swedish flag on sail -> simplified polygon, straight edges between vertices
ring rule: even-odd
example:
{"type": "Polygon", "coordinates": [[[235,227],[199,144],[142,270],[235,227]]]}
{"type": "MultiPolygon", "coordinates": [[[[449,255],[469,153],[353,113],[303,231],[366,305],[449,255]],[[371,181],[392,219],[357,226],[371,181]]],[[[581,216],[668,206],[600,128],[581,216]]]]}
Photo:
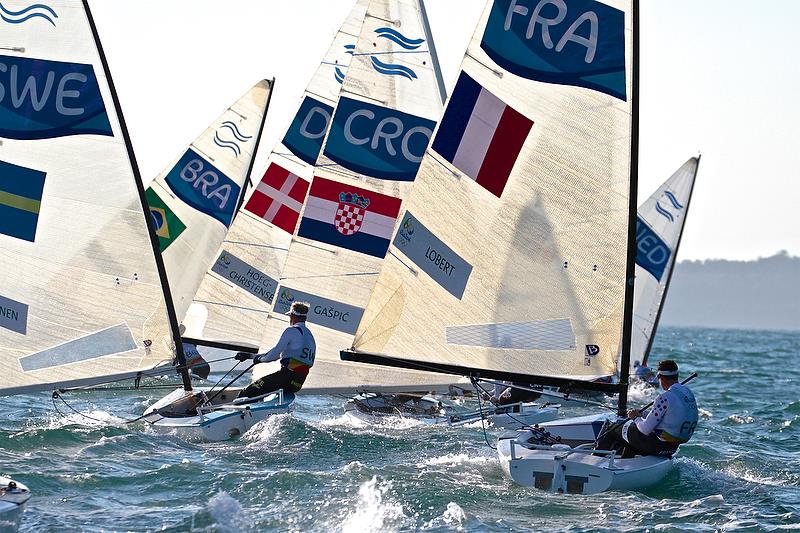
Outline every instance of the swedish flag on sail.
{"type": "Polygon", "coordinates": [[[170,244],[175,241],[186,228],[185,224],[175,215],[151,187],[146,190],[146,196],[149,207],[149,211],[159,240],[160,250],[162,252],[167,249],[170,244]]]}
{"type": "Polygon", "coordinates": [[[9,236],[34,242],[36,233],[46,173],[0,161],[0,234],[4,234],[9,236]]]}

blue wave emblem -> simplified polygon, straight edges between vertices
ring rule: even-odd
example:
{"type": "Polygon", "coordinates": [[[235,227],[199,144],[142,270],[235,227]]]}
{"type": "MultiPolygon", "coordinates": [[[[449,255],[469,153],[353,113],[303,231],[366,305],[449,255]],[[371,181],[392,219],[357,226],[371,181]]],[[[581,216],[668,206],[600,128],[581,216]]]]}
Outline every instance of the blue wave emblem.
{"type": "Polygon", "coordinates": [[[388,64],[378,60],[375,56],[370,57],[373,66],[376,71],[382,74],[389,75],[397,75],[405,77],[411,80],[415,79],[418,77],[413,70],[402,65],[396,64],[388,64]]]}
{"type": "Polygon", "coordinates": [[[354,54],[355,45],[353,44],[346,44],[348,45],[344,45],[344,47],[346,51],[347,54],[352,55],[354,54]]]}
{"type": "Polygon", "coordinates": [[[665,195],[673,206],[677,209],[683,209],[684,206],[680,204],[674,194],[670,191],[665,191],[665,195]]]}
{"type": "Polygon", "coordinates": [[[237,125],[230,121],[225,121],[215,133],[213,140],[214,144],[220,147],[230,149],[237,158],[241,153],[241,148],[237,142],[246,142],[253,137],[246,135],[239,130],[237,125]],[[233,135],[234,140],[225,139],[219,133],[229,131],[233,135]]]}
{"type": "Polygon", "coordinates": [[[56,25],[54,19],[58,18],[57,13],[50,7],[44,4],[35,4],[15,12],[8,9],[0,3],[0,18],[8,23],[15,24],[20,24],[35,18],[41,18],[46,20],[54,26],[56,25]]]}
{"type": "Polygon", "coordinates": [[[660,214],[666,218],[671,222],[674,222],[674,216],[668,211],[659,204],[661,203],[656,202],[656,211],[660,214]]]}
{"type": "Polygon", "coordinates": [[[231,121],[226,121],[222,123],[221,128],[230,130],[237,139],[242,142],[246,142],[247,140],[252,139],[252,136],[246,135],[240,131],[235,123],[231,121]]]}
{"type": "Polygon", "coordinates": [[[335,69],[334,75],[336,80],[339,84],[343,84],[345,76],[345,73],[337,66],[335,69]]]}
{"type": "Polygon", "coordinates": [[[417,50],[425,40],[423,39],[412,39],[405,36],[393,28],[385,27],[375,29],[375,33],[380,37],[385,38],[399,45],[406,50],[417,50]]]}

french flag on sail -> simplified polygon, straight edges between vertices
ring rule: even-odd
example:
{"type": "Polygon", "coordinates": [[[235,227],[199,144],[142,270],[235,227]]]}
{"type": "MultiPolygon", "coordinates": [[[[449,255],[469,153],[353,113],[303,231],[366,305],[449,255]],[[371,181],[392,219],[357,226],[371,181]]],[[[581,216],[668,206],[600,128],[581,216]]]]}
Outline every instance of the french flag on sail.
{"type": "Polygon", "coordinates": [[[501,196],[522,147],[533,125],[532,121],[505,103],[462,71],[453,92],[432,145],[433,149],[458,169],[497,197],[501,196]]]}
{"type": "Polygon", "coordinates": [[[380,258],[386,256],[401,204],[400,199],[326,179],[314,177],[298,231],[297,236],[322,242],[380,258]]]}

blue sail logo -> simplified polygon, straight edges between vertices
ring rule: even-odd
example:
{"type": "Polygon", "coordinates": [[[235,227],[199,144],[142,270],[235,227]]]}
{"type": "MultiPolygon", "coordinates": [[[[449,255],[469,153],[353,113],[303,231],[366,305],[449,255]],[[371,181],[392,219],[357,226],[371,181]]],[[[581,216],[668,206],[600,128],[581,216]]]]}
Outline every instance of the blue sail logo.
{"type": "Polygon", "coordinates": [[[294,155],[304,162],[310,165],[315,165],[321,150],[324,138],[328,130],[333,112],[333,107],[306,95],[282,142],[294,155]]]}
{"type": "Polygon", "coordinates": [[[215,133],[213,140],[214,144],[220,147],[230,149],[234,154],[238,158],[242,151],[242,149],[239,143],[245,143],[253,137],[242,133],[234,122],[230,121],[224,121],[215,133]],[[233,139],[226,138],[229,134],[233,139]]]}
{"type": "Polygon", "coordinates": [[[21,24],[33,19],[44,19],[52,25],[56,26],[55,21],[58,17],[57,13],[50,7],[44,4],[34,4],[22,9],[18,11],[13,11],[7,8],[0,2],[0,18],[4,21],[11,24],[21,24]]]}
{"type": "Polygon", "coordinates": [[[494,62],[511,73],[531,80],[583,87],[601,92],[626,101],[625,26],[625,13],[595,0],[494,0],[482,40],[481,47],[494,62]]]}
{"type": "Polygon", "coordinates": [[[636,264],[654,276],[659,283],[667,267],[672,252],[667,244],[639,217],[637,217],[636,234],[637,239],[636,264]]]}
{"type": "Polygon", "coordinates": [[[387,39],[397,44],[407,50],[415,50],[419,48],[424,41],[424,39],[414,39],[407,37],[395,29],[387,27],[382,27],[374,30],[378,37],[387,39]]]}
{"type": "Polygon", "coordinates": [[[73,135],[90,134],[114,136],[92,65],[7,56],[0,55],[0,137],[21,140],[46,139],[73,135]]]}
{"type": "Polygon", "coordinates": [[[201,212],[219,221],[227,227],[231,225],[242,188],[216,167],[189,148],[178,162],[166,176],[165,180],[175,195],[188,205],[201,212]]]}
{"type": "Polygon", "coordinates": [[[435,125],[433,121],[396,110],[348,98],[342,97],[334,115],[324,154],[334,162],[350,170],[375,178],[402,181],[414,181],[418,168],[430,140],[435,125]]]}
{"type": "MultiPolygon", "coordinates": [[[[657,201],[655,207],[656,211],[664,217],[670,222],[675,222],[675,215],[657,201]]],[[[670,191],[668,190],[664,192],[664,195],[667,199],[673,208],[681,211],[684,207],[678,200],[676,196],[670,191]]]]}

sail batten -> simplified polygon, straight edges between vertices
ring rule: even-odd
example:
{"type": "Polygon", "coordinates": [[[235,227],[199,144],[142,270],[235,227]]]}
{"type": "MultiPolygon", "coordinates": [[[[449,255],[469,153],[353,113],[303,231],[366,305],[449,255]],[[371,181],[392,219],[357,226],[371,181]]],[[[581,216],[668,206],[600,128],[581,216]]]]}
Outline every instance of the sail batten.
{"type": "Polygon", "coordinates": [[[533,2],[489,1],[461,65],[461,72],[419,170],[413,190],[355,338],[354,357],[386,353],[393,358],[441,366],[540,378],[540,382],[586,382],[614,374],[623,331],[629,228],[635,167],[633,40],[634,15],[631,1],[575,0],[548,4],[557,16],[547,30],[557,46],[548,46],[532,18],[533,2]],[[595,41],[578,38],[575,31],[583,22],[595,32],[595,41]]]}

